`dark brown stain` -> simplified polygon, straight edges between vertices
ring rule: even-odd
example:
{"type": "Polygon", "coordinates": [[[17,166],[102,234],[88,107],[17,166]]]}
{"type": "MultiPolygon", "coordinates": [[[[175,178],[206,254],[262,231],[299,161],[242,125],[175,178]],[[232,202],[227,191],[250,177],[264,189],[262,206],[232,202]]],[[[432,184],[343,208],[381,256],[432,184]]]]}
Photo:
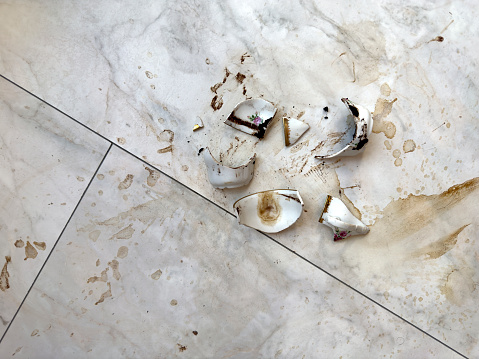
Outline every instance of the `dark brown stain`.
{"type": "Polygon", "coordinates": [[[27,256],[23,259],[26,260],[29,258],[34,259],[38,255],[38,251],[33,247],[29,241],[27,241],[27,244],[25,248],[25,256],[27,256]]]}
{"type": "Polygon", "coordinates": [[[200,148],[198,152],[198,156],[201,154],[204,149],[205,148],[200,148]]]}
{"type": "Polygon", "coordinates": [[[236,81],[241,84],[242,84],[244,80],[246,77],[245,75],[239,72],[238,72],[235,77],[236,81]]]}
{"type": "Polygon", "coordinates": [[[234,112],[229,115],[227,121],[250,128],[257,131],[255,132],[257,133],[253,133],[254,136],[260,139],[264,137],[266,130],[270,122],[272,121],[273,117],[267,119],[262,123],[256,126],[253,122],[245,121],[237,117],[234,112]]]}
{"type": "Polygon", "coordinates": [[[20,239],[20,240],[15,241],[15,247],[19,248],[23,248],[24,247],[24,243],[23,240],[20,239]]]}
{"type": "Polygon", "coordinates": [[[185,352],[183,351],[187,350],[187,346],[184,346],[178,343],[177,345],[178,347],[180,352],[185,352]]]}
{"type": "Polygon", "coordinates": [[[100,303],[104,302],[105,299],[109,297],[112,297],[111,286],[110,282],[107,282],[108,290],[103,293],[100,298],[95,304],[96,305],[100,304],[100,303]]]}
{"type": "Polygon", "coordinates": [[[330,111],[329,110],[329,108],[327,106],[322,109],[326,112],[330,111]]]}
{"type": "Polygon", "coordinates": [[[44,250],[46,249],[46,243],[44,242],[38,242],[34,241],[33,243],[36,248],[43,251],[44,250]]]}
{"type": "Polygon", "coordinates": [[[250,55],[246,52],[247,53],[245,53],[242,55],[240,61],[242,65],[247,57],[248,58],[252,56],[250,55]]]}
{"type": "Polygon", "coordinates": [[[196,330],[192,332],[196,337],[198,334],[198,330],[197,332],[196,330]]]}
{"type": "Polygon", "coordinates": [[[119,263],[117,260],[113,259],[110,263],[109,261],[108,264],[111,268],[113,273],[113,278],[116,278],[114,279],[119,280],[121,278],[121,274],[119,272],[119,263]]]}
{"type": "Polygon", "coordinates": [[[110,240],[117,239],[130,239],[134,233],[136,229],[132,228],[132,224],[129,224],[128,226],[122,229],[118,232],[113,235],[113,236],[109,238],[110,240]]]}
{"type": "Polygon", "coordinates": [[[298,199],[300,198],[298,198],[284,194],[280,193],[278,194],[284,197],[288,198],[295,201],[299,203],[300,203],[302,202],[298,199]]]}
{"type": "Polygon", "coordinates": [[[359,141],[356,146],[356,147],[353,148],[353,150],[360,150],[368,143],[367,132],[367,125],[365,122],[362,126],[361,130],[362,134],[358,137],[356,137],[357,135],[357,128],[356,126],[355,132],[353,136],[353,138],[355,138],[359,139],[359,141]]]}
{"type": "Polygon", "coordinates": [[[167,147],[157,150],[157,153],[161,154],[165,153],[172,152],[173,148],[173,146],[171,145],[167,146],[167,147]]]}
{"type": "Polygon", "coordinates": [[[438,36],[433,39],[429,41],[431,42],[434,41],[440,42],[443,42],[444,41],[444,37],[442,36],[438,36]]]}
{"type": "Polygon", "coordinates": [[[225,73],[222,83],[224,84],[229,76],[231,75],[231,73],[225,66],[225,73]]]}
{"type": "Polygon", "coordinates": [[[96,276],[91,277],[87,279],[87,283],[94,283],[98,281],[107,282],[108,278],[108,274],[107,273],[109,269],[108,267],[101,272],[100,277],[96,276]]]}
{"type": "Polygon", "coordinates": [[[246,95],[247,91],[245,86],[243,84],[243,95],[246,95]]]}
{"type": "Polygon", "coordinates": [[[457,237],[466,227],[471,224],[466,224],[456,230],[452,233],[443,237],[437,241],[428,245],[428,246],[422,248],[416,252],[416,256],[421,256],[425,255],[428,257],[425,259],[436,259],[442,256],[448,252],[454,247],[457,242],[457,237]]]}
{"type": "Polygon", "coordinates": [[[147,185],[151,187],[155,186],[155,185],[157,181],[160,176],[160,173],[147,167],[145,167],[145,171],[146,169],[149,173],[148,177],[147,178],[147,185]]]}
{"type": "Polygon", "coordinates": [[[10,288],[9,282],[8,263],[11,262],[11,257],[9,256],[5,256],[5,260],[6,260],[0,275],[0,290],[5,291],[10,288]]]}
{"type": "Polygon", "coordinates": [[[274,225],[281,214],[281,207],[278,201],[274,192],[265,192],[263,193],[259,193],[258,196],[257,213],[263,224],[270,225],[274,225]]]}
{"type": "Polygon", "coordinates": [[[214,111],[220,110],[223,105],[223,101],[222,96],[215,95],[212,99],[210,104],[214,111]]]}
{"type": "Polygon", "coordinates": [[[123,181],[118,185],[118,189],[120,190],[124,190],[129,188],[131,185],[134,177],[135,176],[131,174],[127,174],[127,175],[123,181]]]}
{"type": "Polygon", "coordinates": [[[356,106],[350,105],[348,105],[348,107],[351,113],[354,117],[359,117],[359,111],[356,106]]]}
{"type": "Polygon", "coordinates": [[[220,82],[214,85],[215,86],[210,87],[210,89],[213,93],[217,93],[217,91],[223,84],[224,83],[220,82]]]}
{"type": "Polygon", "coordinates": [[[319,220],[320,223],[323,223],[323,217],[322,219],[323,214],[327,212],[332,199],[333,198],[329,195],[328,194],[321,214],[319,220]]]}
{"type": "Polygon", "coordinates": [[[395,136],[396,132],[396,126],[392,122],[383,120],[391,113],[393,104],[397,101],[397,98],[391,101],[384,99],[379,98],[376,103],[375,108],[373,115],[373,127],[372,131],[375,133],[381,133],[381,132],[385,134],[387,138],[391,139],[395,136]]]}

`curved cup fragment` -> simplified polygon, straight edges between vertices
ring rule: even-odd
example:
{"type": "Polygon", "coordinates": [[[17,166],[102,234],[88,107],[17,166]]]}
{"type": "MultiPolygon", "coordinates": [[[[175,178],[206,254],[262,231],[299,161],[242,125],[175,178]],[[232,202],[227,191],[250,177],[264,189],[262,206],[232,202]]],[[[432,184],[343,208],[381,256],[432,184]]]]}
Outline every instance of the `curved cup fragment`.
{"type": "Polygon", "coordinates": [[[325,203],[319,222],[333,229],[334,237],[334,241],[341,240],[354,235],[363,235],[369,233],[369,228],[353,215],[342,201],[338,198],[328,195],[326,199],[325,203]]]}
{"type": "Polygon", "coordinates": [[[339,156],[355,156],[363,151],[368,141],[368,137],[372,133],[373,121],[370,111],[364,107],[353,102],[346,98],[342,98],[341,101],[346,105],[354,119],[355,125],[355,131],[352,140],[342,149],[332,154],[321,156],[314,156],[317,158],[323,159],[336,157],[339,156]]]}
{"type": "Polygon", "coordinates": [[[258,98],[244,101],[238,104],[233,110],[225,122],[228,125],[243,132],[253,135],[259,138],[263,138],[266,130],[268,126],[271,122],[275,115],[277,110],[273,105],[274,104],[262,99],[258,98]]]}
{"type": "Polygon", "coordinates": [[[229,167],[222,164],[215,159],[211,154],[209,148],[206,148],[203,155],[207,170],[209,180],[213,187],[221,189],[228,188],[235,188],[247,185],[251,180],[253,178],[255,162],[255,154],[249,159],[247,163],[237,167],[229,167]]]}
{"type": "Polygon", "coordinates": [[[301,121],[294,118],[289,118],[283,117],[283,122],[284,136],[285,146],[289,146],[295,144],[302,135],[309,129],[309,125],[301,121]]]}
{"type": "Polygon", "coordinates": [[[260,192],[249,195],[238,200],[233,205],[234,209],[238,216],[239,223],[266,233],[277,233],[289,227],[295,223],[302,214],[303,206],[303,201],[298,191],[286,189],[279,189],[260,192]]]}

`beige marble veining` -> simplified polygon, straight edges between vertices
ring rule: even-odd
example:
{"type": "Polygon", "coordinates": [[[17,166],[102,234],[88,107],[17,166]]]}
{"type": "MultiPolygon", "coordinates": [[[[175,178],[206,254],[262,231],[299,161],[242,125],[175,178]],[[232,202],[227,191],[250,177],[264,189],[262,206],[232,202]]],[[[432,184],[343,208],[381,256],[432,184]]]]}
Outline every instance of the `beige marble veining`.
{"type": "Polygon", "coordinates": [[[317,269],[256,231],[237,226],[235,218],[117,148],[113,148],[106,159],[7,334],[0,346],[0,357],[29,358],[74,357],[245,358],[338,357],[347,358],[387,357],[458,358],[457,354],[413,327],[317,269]]]}
{"type": "Polygon", "coordinates": [[[302,193],[306,211],[294,226],[274,238],[464,354],[478,355],[478,313],[474,301],[479,270],[477,264],[477,160],[477,59],[477,6],[471,1],[449,1],[404,3],[384,2],[379,5],[370,1],[334,3],[307,1],[297,4],[242,2],[175,3],[166,5],[143,2],[119,6],[111,2],[72,4],[58,1],[48,3],[2,4],[0,42],[0,72],[113,141],[231,212],[235,200],[249,193],[274,188],[296,188],[302,193]],[[339,100],[346,96],[374,112],[375,127],[363,155],[354,158],[320,161],[313,157],[339,147],[348,139],[341,134],[348,130],[347,111],[339,100]],[[249,97],[263,97],[278,106],[278,115],[262,141],[224,125],[224,120],[237,103],[249,97]],[[325,194],[341,197],[372,229],[369,235],[333,244],[331,231],[317,222],[325,194]],[[217,191],[208,182],[205,167],[198,150],[210,146],[213,156],[227,163],[243,163],[256,151],[255,177],[247,188],[217,191]],[[283,146],[281,119],[282,115],[297,117],[311,128],[291,149],[283,146]],[[206,126],[195,132],[191,131],[199,115],[206,126]]]}
{"type": "Polygon", "coordinates": [[[0,269],[0,337],[4,333],[60,234],[107,149],[108,143],[23,91],[0,77],[0,269]]]}

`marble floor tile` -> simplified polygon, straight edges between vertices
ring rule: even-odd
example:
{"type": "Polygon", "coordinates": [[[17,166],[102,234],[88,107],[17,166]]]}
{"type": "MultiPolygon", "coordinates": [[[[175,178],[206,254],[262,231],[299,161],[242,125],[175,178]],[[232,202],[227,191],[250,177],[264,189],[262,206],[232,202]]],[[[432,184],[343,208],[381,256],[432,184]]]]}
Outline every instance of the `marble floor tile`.
{"type": "Polygon", "coordinates": [[[477,228],[478,179],[477,145],[479,141],[477,100],[479,96],[477,66],[479,38],[478,9],[474,1],[422,1],[410,3],[359,1],[344,1],[340,7],[334,2],[304,1],[299,4],[245,1],[180,2],[166,5],[145,0],[126,5],[111,1],[72,3],[61,0],[46,2],[25,1],[0,4],[0,72],[126,149],[230,211],[235,200],[251,192],[275,188],[294,188],[300,190],[307,211],[292,228],[273,238],[464,354],[479,357],[479,312],[474,302],[479,278],[477,228]],[[344,145],[343,133],[348,130],[347,111],[338,99],[346,96],[374,111],[375,125],[365,152],[359,157],[321,162],[313,157],[344,145]],[[317,223],[325,193],[341,197],[371,228],[370,235],[333,244],[331,231],[317,223]],[[278,106],[278,115],[262,141],[222,124],[236,103],[250,97],[264,97],[278,106]],[[218,191],[210,187],[199,150],[208,146],[226,164],[239,164],[257,152],[255,176],[248,188],[218,191]],[[297,117],[312,126],[294,147],[283,148],[281,115],[297,117]],[[199,115],[206,125],[202,130],[191,132],[199,115]]]}
{"type": "Polygon", "coordinates": [[[109,143],[87,130],[0,77],[0,264],[1,268],[0,281],[0,337],[2,336],[67,222],[108,148],[109,143]]]}
{"type": "Polygon", "coordinates": [[[456,358],[461,356],[332,278],[254,230],[239,226],[234,217],[167,177],[155,171],[117,147],[113,146],[0,346],[0,357],[31,358],[73,357],[224,358],[364,358],[376,357],[401,358],[456,358]]]}

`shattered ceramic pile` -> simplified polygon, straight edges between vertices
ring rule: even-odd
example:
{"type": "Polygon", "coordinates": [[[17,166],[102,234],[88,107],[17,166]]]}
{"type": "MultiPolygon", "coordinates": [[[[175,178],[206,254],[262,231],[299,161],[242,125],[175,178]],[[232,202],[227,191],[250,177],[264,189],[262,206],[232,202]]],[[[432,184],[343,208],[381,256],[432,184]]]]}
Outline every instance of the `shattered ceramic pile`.
{"type": "MultiPolygon", "coordinates": [[[[302,213],[304,204],[298,190],[278,189],[254,193],[239,199],[233,204],[239,223],[266,233],[277,233],[291,226],[298,220],[302,213]]],[[[229,115],[225,123],[233,128],[262,139],[277,110],[270,102],[258,98],[244,101],[238,104],[229,115]]],[[[334,242],[355,235],[363,235],[369,233],[369,228],[365,225],[351,213],[341,199],[328,195],[320,217],[319,222],[331,228],[334,234],[334,242]]],[[[212,155],[208,147],[204,152],[204,158],[209,180],[213,187],[219,189],[243,187],[249,184],[253,177],[256,154],[252,155],[246,164],[236,167],[226,166],[216,160],[212,155]]],[[[353,102],[346,98],[340,99],[346,106],[353,117],[355,126],[351,141],[340,150],[332,154],[315,157],[323,159],[341,156],[354,156],[362,152],[368,142],[368,136],[372,133],[373,120],[369,111],[364,107],[353,102]]],[[[296,143],[309,128],[309,125],[295,118],[283,117],[284,146],[288,147],[296,143]]],[[[203,127],[203,122],[199,118],[199,124],[195,124],[193,131],[203,127]]]]}

